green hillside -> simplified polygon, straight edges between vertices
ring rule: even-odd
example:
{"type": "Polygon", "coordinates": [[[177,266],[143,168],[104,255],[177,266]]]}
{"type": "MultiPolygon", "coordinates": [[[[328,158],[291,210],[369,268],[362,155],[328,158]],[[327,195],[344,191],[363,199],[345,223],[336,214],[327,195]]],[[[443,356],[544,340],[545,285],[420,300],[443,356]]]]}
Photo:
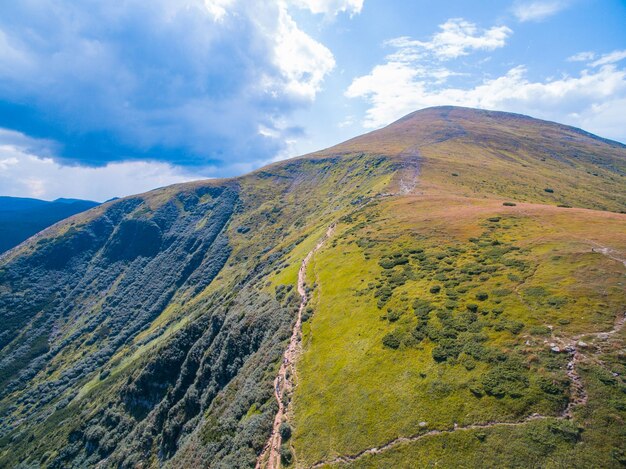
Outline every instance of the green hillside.
{"type": "Polygon", "coordinates": [[[55,226],[2,257],[0,266],[0,467],[279,467],[620,467],[626,463],[626,367],[624,319],[626,296],[626,147],[570,127],[511,114],[448,107],[419,110],[390,126],[317,153],[270,165],[243,177],[177,185],[106,203],[55,226]]]}

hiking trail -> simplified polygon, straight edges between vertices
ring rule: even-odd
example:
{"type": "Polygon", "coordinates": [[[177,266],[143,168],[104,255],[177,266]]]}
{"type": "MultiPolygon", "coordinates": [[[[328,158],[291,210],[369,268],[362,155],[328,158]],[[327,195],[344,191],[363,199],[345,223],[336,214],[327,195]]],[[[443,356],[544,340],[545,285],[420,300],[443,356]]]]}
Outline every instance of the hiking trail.
{"type": "Polygon", "coordinates": [[[306,255],[301,264],[298,272],[297,289],[301,299],[296,319],[288,345],[284,352],[282,362],[277,376],[274,381],[274,395],[277,401],[279,409],[276,413],[270,436],[263,450],[257,460],[256,469],[278,469],[280,465],[280,449],[282,441],[280,433],[280,426],[283,421],[286,409],[283,401],[286,394],[290,393],[294,387],[293,379],[295,375],[295,363],[300,350],[302,315],[308,302],[308,297],[306,287],[306,269],[313,256],[324,244],[328,238],[332,235],[335,225],[331,224],[313,249],[306,255]]]}

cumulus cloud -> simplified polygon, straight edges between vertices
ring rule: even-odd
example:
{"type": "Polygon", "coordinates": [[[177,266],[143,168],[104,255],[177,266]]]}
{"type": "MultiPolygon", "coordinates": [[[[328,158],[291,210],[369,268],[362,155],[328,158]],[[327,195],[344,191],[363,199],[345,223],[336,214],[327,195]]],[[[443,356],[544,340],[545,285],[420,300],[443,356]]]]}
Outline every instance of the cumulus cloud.
{"type": "Polygon", "coordinates": [[[442,60],[455,58],[466,55],[473,51],[480,50],[493,50],[504,46],[508,37],[512,34],[512,30],[505,26],[495,26],[489,29],[481,30],[474,24],[461,18],[454,18],[447,21],[439,26],[440,30],[428,41],[413,40],[407,37],[400,37],[388,41],[388,45],[398,48],[398,53],[391,58],[404,61],[422,57],[425,53],[429,53],[442,60]]]}
{"type": "Polygon", "coordinates": [[[623,113],[623,106],[626,99],[626,69],[617,67],[616,62],[622,58],[623,50],[606,54],[592,64],[592,68],[584,68],[576,75],[535,81],[528,79],[526,66],[518,66],[511,68],[502,76],[484,79],[472,86],[464,87],[450,85],[448,78],[460,72],[440,68],[436,65],[425,63],[420,56],[412,54],[411,45],[404,51],[404,42],[394,42],[398,50],[387,57],[387,61],[374,67],[369,74],[354,79],[344,94],[348,97],[364,99],[370,105],[363,122],[364,127],[371,128],[381,127],[417,109],[440,105],[455,105],[517,112],[579,126],[607,137],[626,141],[623,113]],[[441,79],[432,79],[438,75],[441,79]]]}
{"type": "Polygon", "coordinates": [[[540,21],[549,17],[561,11],[569,6],[569,1],[563,0],[538,0],[540,1],[521,2],[516,3],[513,8],[513,12],[517,19],[522,22],[533,21],[540,21]]]}
{"type": "Polygon", "coordinates": [[[198,175],[190,174],[183,169],[163,162],[143,161],[110,163],[99,167],[69,166],[60,164],[50,157],[41,157],[41,150],[34,154],[33,150],[46,148],[49,143],[37,141],[17,132],[0,129],[0,184],[2,195],[31,197],[51,200],[61,197],[88,199],[103,201],[118,196],[123,196],[142,192],[166,185],[198,179],[198,175]]]}
{"type": "Polygon", "coordinates": [[[284,6],[280,8],[276,30],[274,51],[276,63],[282,73],[278,87],[282,86],[285,93],[292,96],[296,99],[301,98],[313,100],[320,88],[324,78],[335,66],[335,61],[331,51],[299,29],[297,25],[284,6]]]}
{"type": "Polygon", "coordinates": [[[306,8],[315,14],[322,14],[334,16],[335,15],[342,12],[346,12],[352,15],[360,13],[363,6],[363,0],[293,0],[295,4],[302,8],[306,8]]]}
{"type": "MultiPolygon", "coordinates": [[[[55,157],[62,162],[102,165],[116,161],[149,159],[198,166],[246,163],[276,155],[299,130],[288,127],[276,128],[275,123],[299,108],[309,105],[321,88],[324,78],[334,68],[334,58],[328,49],[301,30],[290,15],[285,1],[249,2],[242,0],[185,0],[174,2],[168,0],[111,2],[76,2],[68,0],[44,0],[39,2],[4,2],[0,9],[0,126],[59,143],[55,157]],[[260,126],[274,130],[270,134],[258,132],[260,126]]],[[[358,11],[362,2],[309,2],[312,9],[358,11]]]]}

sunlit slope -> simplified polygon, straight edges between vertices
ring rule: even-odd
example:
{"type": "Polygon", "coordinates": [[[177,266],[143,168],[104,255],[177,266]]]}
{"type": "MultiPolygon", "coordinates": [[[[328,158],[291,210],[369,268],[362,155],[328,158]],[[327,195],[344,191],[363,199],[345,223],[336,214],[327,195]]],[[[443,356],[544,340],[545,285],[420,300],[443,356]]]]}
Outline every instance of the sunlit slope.
{"type": "Polygon", "coordinates": [[[336,229],[335,242],[317,256],[309,274],[318,286],[311,319],[304,326],[304,352],[301,359],[295,396],[293,448],[302,467],[355,458],[354,467],[458,467],[531,466],[539,461],[552,461],[557,468],[577,460],[576,467],[618,467],[625,438],[622,421],[626,416],[624,333],[594,336],[614,329],[626,311],[626,215],[532,204],[504,206],[501,201],[438,196],[403,196],[374,203],[343,220],[336,229]],[[585,388],[578,390],[568,374],[573,356],[564,349],[573,343],[581,354],[575,368],[585,388]],[[503,455],[502,447],[515,438],[521,442],[503,455]],[[416,437],[416,442],[397,442],[398,437],[416,437]],[[588,404],[574,406],[583,393],[588,404]],[[359,456],[370,448],[374,454],[359,456]]]}
{"type": "Polygon", "coordinates": [[[243,177],[175,185],[100,206],[52,227],[0,259],[0,467],[31,466],[56,467],[251,467],[268,439],[277,408],[272,385],[294,325],[300,299],[295,288],[300,265],[332,224],[337,228],[310,261],[305,281],[312,299],[306,311],[294,399],[287,403],[287,420],[294,433],[283,448],[298,468],[327,463],[413,468],[417,459],[454,467],[454,453],[466,451],[467,462],[477,461],[482,451],[490,458],[502,457],[500,447],[511,435],[524,435],[517,454],[525,464],[579,457],[609,467],[619,463],[623,443],[624,395],[623,331],[609,333],[624,310],[625,216],[624,147],[571,128],[515,115],[454,108],[435,108],[415,113],[386,128],[318,153],[268,166],[243,177]],[[583,341],[573,368],[573,354],[562,349],[583,341]],[[398,437],[417,438],[396,445],[398,437]]]}
{"type": "Polygon", "coordinates": [[[309,161],[298,160],[267,168],[237,180],[209,181],[173,186],[107,204],[55,227],[5,257],[0,270],[0,313],[3,323],[0,364],[2,429],[0,466],[12,466],[22,460],[54,467],[92,465],[106,458],[110,465],[133,466],[141,461],[156,465],[166,461],[187,466],[192,460],[206,465],[217,457],[225,468],[252,464],[263,444],[275,411],[271,384],[285,339],[289,334],[298,301],[292,287],[299,264],[318,232],[350,206],[383,190],[399,166],[381,157],[360,156],[309,161]]]}
{"type": "Polygon", "coordinates": [[[621,212],[626,211],[626,145],[601,138],[575,128],[515,114],[454,107],[436,107],[415,112],[383,129],[358,137],[319,153],[320,155],[361,152],[379,153],[404,158],[410,155],[418,159],[420,167],[420,190],[441,191],[467,196],[510,198],[523,201],[565,205],[621,212]]]}

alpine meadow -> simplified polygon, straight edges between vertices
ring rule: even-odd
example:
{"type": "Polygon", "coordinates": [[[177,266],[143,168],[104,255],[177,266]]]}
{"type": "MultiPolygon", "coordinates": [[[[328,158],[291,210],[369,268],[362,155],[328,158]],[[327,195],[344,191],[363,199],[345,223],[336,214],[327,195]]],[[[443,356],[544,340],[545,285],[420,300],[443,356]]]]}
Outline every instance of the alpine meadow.
{"type": "Polygon", "coordinates": [[[430,467],[618,468],[626,465],[626,146],[570,126],[510,113],[442,105],[418,110],[387,126],[321,151],[270,164],[243,176],[181,183],[107,202],[51,226],[0,256],[0,467],[241,468],[397,468],[430,467]]]}

